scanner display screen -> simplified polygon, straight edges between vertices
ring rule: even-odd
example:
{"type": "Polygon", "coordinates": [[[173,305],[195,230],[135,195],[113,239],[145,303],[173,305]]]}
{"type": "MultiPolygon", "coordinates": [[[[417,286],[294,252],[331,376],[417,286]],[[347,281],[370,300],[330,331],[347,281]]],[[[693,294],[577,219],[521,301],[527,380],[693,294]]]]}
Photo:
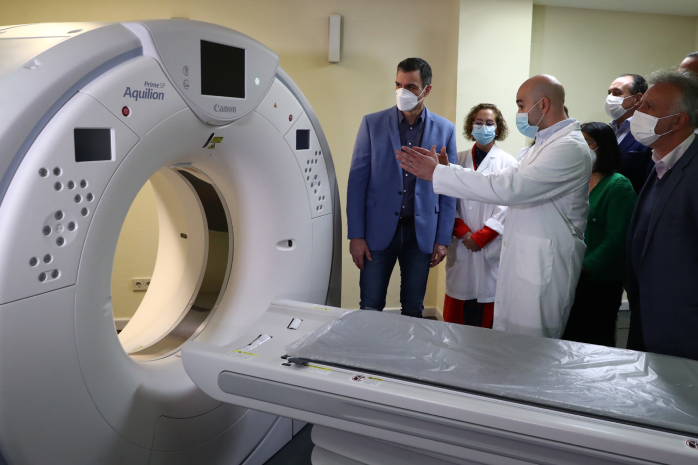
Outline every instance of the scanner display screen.
{"type": "Polygon", "coordinates": [[[237,98],[245,98],[245,50],[243,49],[201,40],[201,95],[237,98]]]}
{"type": "Polygon", "coordinates": [[[112,138],[111,129],[107,128],[74,128],[75,162],[112,161],[112,138]]]}

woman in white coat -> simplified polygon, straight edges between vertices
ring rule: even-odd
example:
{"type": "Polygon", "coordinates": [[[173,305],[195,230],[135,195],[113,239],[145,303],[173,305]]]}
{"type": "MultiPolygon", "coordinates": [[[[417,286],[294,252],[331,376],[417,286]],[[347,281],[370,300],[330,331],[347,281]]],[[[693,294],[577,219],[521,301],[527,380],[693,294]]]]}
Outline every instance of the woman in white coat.
{"type": "MultiPolygon", "coordinates": [[[[444,307],[444,320],[448,322],[492,328],[495,294],[506,212],[508,207],[460,198],[457,204],[455,225],[447,257],[446,293],[444,307]]],[[[464,120],[464,137],[475,142],[471,149],[458,153],[458,165],[485,174],[495,173],[516,163],[515,159],[496,145],[495,141],[502,141],[507,137],[508,129],[500,110],[494,104],[480,104],[473,107],[464,120]]]]}

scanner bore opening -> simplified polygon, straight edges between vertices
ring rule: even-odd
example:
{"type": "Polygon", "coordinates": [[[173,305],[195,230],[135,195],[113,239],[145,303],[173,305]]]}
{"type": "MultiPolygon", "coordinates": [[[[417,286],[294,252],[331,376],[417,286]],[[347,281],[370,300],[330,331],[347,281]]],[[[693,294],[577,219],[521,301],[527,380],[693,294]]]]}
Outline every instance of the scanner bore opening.
{"type": "MultiPolygon", "coordinates": [[[[143,299],[128,323],[118,333],[124,350],[135,360],[144,361],[158,360],[177,353],[186,342],[194,338],[204,329],[216,310],[226,289],[232,263],[233,231],[227,206],[218,188],[203,172],[191,166],[177,166],[162,169],[150,179],[157,197],[157,220],[159,225],[157,255],[151,281],[144,293],[143,299]],[[179,255],[179,267],[175,266],[175,277],[171,274],[172,268],[160,273],[158,265],[161,260],[168,261],[174,255],[179,255]],[[203,224],[200,230],[203,234],[192,234],[184,225],[198,222],[203,224]],[[173,197],[189,197],[189,202],[178,201],[173,197]],[[171,217],[180,217],[179,222],[171,217]],[[192,288],[188,294],[186,288],[192,288]],[[162,302],[173,297],[169,302],[162,302]]],[[[121,243],[125,235],[122,228],[116,253],[125,250],[121,243]]],[[[116,283],[112,273],[112,296],[117,286],[124,286],[122,282],[116,283]]]]}

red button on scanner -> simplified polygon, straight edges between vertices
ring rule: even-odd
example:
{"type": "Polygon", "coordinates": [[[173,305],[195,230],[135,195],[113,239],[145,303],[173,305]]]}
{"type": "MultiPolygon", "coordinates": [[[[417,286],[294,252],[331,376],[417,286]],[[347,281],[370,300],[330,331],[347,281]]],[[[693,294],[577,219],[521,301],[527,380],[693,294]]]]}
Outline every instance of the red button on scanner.
{"type": "Polygon", "coordinates": [[[126,106],[125,105],[122,109],[122,112],[123,116],[128,117],[130,114],[130,109],[126,106]]]}

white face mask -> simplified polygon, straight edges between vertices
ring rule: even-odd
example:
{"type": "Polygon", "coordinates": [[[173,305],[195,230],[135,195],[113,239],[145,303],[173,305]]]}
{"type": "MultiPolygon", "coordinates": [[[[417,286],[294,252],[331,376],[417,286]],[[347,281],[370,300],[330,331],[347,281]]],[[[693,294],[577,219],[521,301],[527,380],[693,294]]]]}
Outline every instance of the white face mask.
{"type": "Polygon", "coordinates": [[[635,95],[630,96],[625,98],[618,96],[608,95],[605,104],[605,110],[608,116],[615,121],[624,115],[630,109],[626,110],[622,105],[624,100],[630,98],[634,97],[635,95]]]}
{"type": "Polygon", "coordinates": [[[400,111],[410,111],[414,109],[423,99],[419,100],[419,98],[426,91],[426,87],[418,96],[416,96],[408,90],[403,88],[396,89],[395,93],[396,93],[397,106],[400,111]]]}
{"type": "Polygon", "coordinates": [[[655,128],[659,120],[678,115],[678,113],[659,118],[651,116],[641,112],[636,111],[630,123],[630,129],[633,136],[637,141],[643,145],[648,146],[652,144],[662,136],[673,131],[673,129],[661,134],[655,134],[655,128]]]}

